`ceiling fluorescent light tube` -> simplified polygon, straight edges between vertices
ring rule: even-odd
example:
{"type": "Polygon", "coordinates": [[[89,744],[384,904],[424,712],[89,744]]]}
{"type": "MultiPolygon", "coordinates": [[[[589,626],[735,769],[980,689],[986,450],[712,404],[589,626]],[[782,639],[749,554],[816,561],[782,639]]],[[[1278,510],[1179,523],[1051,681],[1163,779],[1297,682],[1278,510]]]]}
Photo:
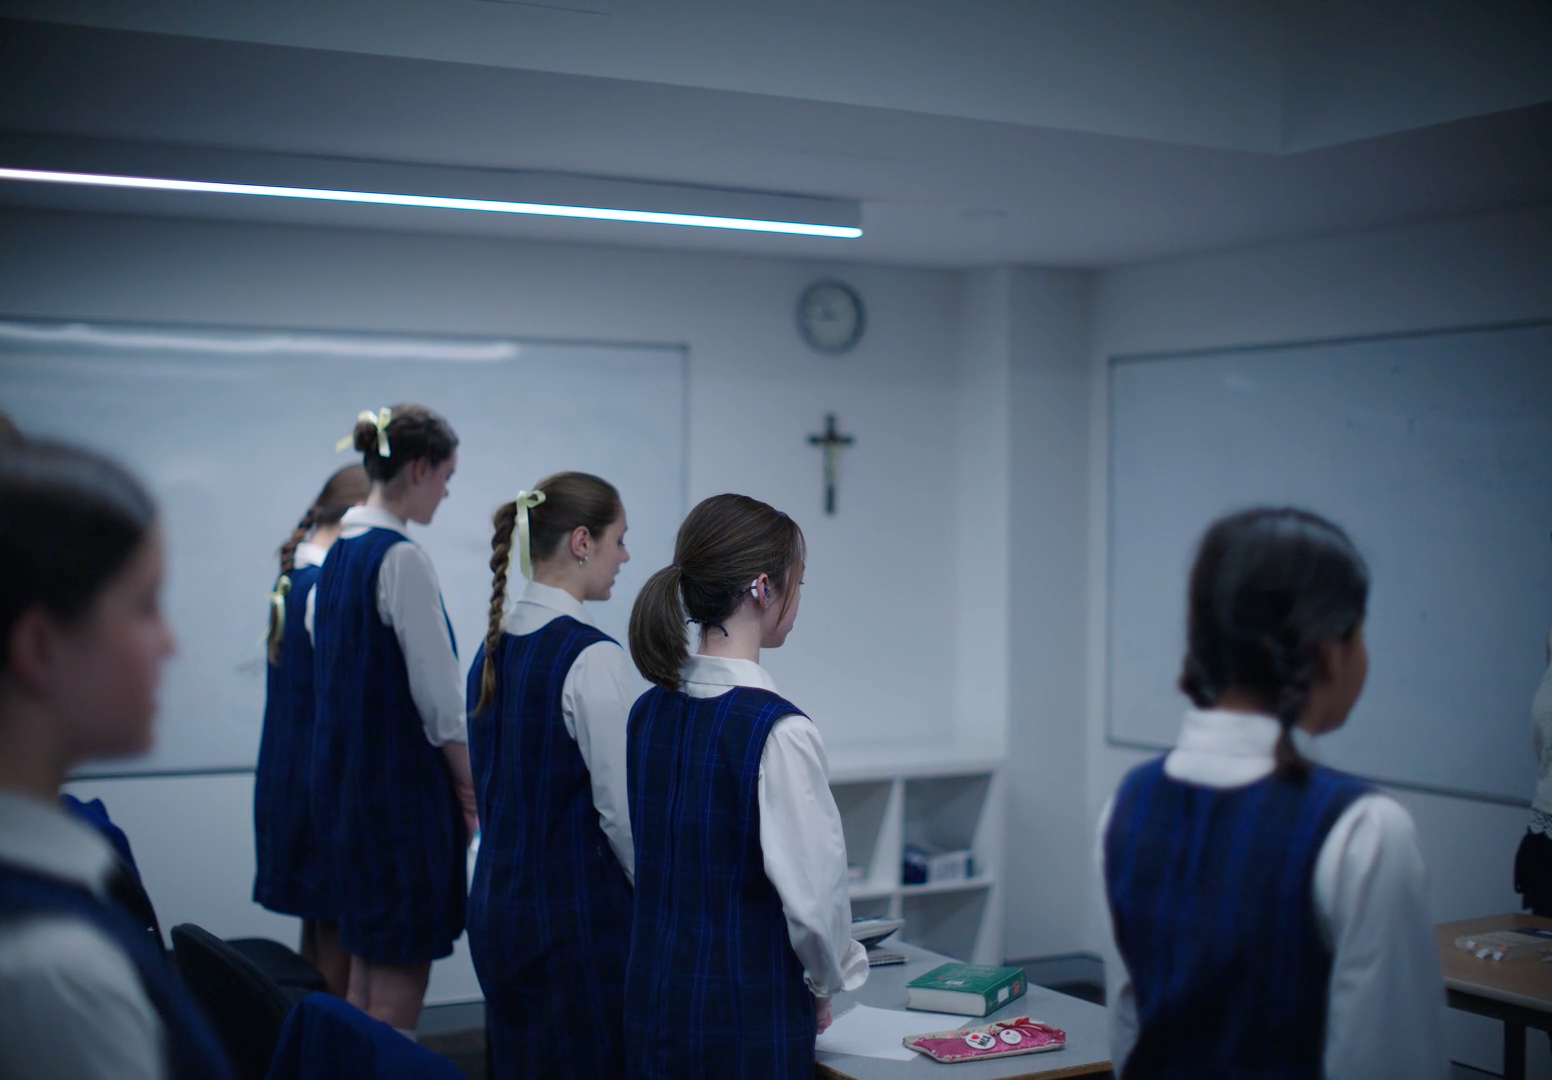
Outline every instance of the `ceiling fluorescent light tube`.
{"type": "Polygon", "coordinates": [[[260,185],[10,168],[0,168],[0,180],[151,190],[221,193],[352,203],[407,206],[580,219],[603,220],[841,238],[860,238],[861,228],[808,223],[594,207],[311,188],[260,185]]]}

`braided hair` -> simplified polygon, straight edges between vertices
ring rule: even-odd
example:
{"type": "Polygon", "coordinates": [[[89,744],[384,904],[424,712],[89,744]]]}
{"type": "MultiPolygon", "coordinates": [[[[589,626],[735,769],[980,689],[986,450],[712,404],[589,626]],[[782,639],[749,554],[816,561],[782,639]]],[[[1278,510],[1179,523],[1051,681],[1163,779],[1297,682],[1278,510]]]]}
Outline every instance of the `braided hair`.
{"type": "Polygon", "coordinates": [[[1343,529],[1316,514],[1293,508],[1260,508],[1229,515],[1211,526],[1200,543],[1188,586],[1187,650],[1178,685],[1198,708],[1211,708],[1229,691],[1247,694],[1276,718],[1281,727],[1275,753],[1278,776],[1302,778],[1310,766],[1293,742],[1291,732],[1305,710],[1317,675],[1321,645],[1334,640],[1350,640],[1364,620],[1370,579],[1365,562],[1343,529]]]}
{"type": "MultiPolygon", "coordinates": [[[[316,527],[337,524],[348,509],[365,501],[370,491],[370,481],[362,465],[351,465],[337,470],[328,480],[281,547],[279,553],[280,575],[289,589],[288,575],[294,570],[296,549],[316,527]]],[[[272,604],[267,642],[269,662],[276,665],[279,660],[279,648],[283,630],[282,614],[272,604]]]]}
{"type": "MultiPolygon", "coordinates": [[[[597,538],[618,519],[624,507],[617,489],[607,481],[587,473],[569,471],[552,474],[539,481],[534,490],[545,495],[544,501],[528,510],[532,556],[537,560],[548,560],[558,552],[562,540],[580,526],[597,538]]],[[[493,702],[497,691],[497,653],[500,643],[517,516],[515,503],[509,501],[494,511],[491,565],[493,580],[479,698],[470,715],[482,714],[493,702]]]]}

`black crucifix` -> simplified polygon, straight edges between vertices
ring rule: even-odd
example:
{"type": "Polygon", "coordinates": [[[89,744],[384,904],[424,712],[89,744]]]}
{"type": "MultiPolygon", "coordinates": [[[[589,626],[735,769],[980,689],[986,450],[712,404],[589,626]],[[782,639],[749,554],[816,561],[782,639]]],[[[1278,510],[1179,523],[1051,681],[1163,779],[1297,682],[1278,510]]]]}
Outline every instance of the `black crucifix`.
{"type": "Polygon", "coordinates": [[[836,426],[836,415],[830,412],[826,417],[825,432],[821,435],[810,435],[807,440],[810,444],[822,447],[824,452],[825,513],[832,516],[835,512],[835,504],[837,469],[837,452],[839,448],[852,445],[855,440],[853,436],[838,434],[836,426]]]}

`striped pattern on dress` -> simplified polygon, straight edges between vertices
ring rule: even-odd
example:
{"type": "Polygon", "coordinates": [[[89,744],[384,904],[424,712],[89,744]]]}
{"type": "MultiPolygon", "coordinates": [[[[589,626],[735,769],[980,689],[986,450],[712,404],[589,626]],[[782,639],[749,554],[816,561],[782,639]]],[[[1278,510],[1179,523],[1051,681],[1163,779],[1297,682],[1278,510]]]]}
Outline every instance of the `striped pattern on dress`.
{"type": "Polygon", "coordinates": [[[628,788],[636,857],[636,905],[626,982],[628,1075],[637,1078],[701,1078],[723,1080],[813,1077],[815,1065],[816,1008],[791,942],[780,898],[764,871],[758,798],[759,767],[766,740],[777,721],[801,711],[773,692],[737,686],[718,697],[700,699],[654,687],[634,705],[628,727],[628,788]]]}
{"type": "Polygon", "coordinates": [[[376,528],[332,546],[318,583],[314,617],[317,703],[311,785],[314,819],[334,895],[339,903],[340,944],[353,955],[384,964],[415,964],[448,956],[464,925],[467,835],[449,772],[439,748],[430,744],[411,694],[405,662],[394,630],[381,622],[376,603],[379,568],[389,548],[409,540],[395,530],[376,528]]]}
{"type": "Polygon", "coordinates": [[[1243,787],[1220,789],[1173,780],[1165,774],[1162,757],[1133,769],[1120,786],[1105,839],[1106,888],[1117,942],[1135,991],[1139,1029],[1135,1048],[1125,1064],[1124,1077],[1227,1076],[1320,1077],[1332,957],[1319,932],[1313,897],[1314,864],[1329,831],[1353,802],[1373,790],[1364,782],[1318,765],[1302,780],[1271,776],[1243,787]]]}
{"type": "MultiPolygon", "coordinates": [[[[550,1076],[616,1078],[624,1072],[623,1020],[625,963],[629,947],[632,890],[603,832],[587,766],[562,714],[562,694],[568,672],[584,650],[601,642],[619,648],[608,635],[569,616],[560,616],[529,635],[502,634],[497,647],[498,692],[488,709],[469,718],[470,751],[481,823],[481,840],[469,902],[468,925],[471,956],[486,998],[488,1035],[495,1077],[550,1076]]],[[[482,644],[469,670],[468,701],[478,702],[485,654],[482,644]]]]}

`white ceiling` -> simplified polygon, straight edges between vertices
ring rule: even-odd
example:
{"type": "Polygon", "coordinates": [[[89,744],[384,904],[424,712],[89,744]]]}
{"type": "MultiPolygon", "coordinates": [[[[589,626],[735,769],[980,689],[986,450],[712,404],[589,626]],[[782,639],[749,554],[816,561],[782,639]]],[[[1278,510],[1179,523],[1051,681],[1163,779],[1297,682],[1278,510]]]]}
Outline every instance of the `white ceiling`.
{"type": "MultiPolygon", "coordinates": [[[[1035,80],[1016,78],[1018,50],[1004,42],[983,57],[963,51],[1000,28],[993,18],[938,38],[944,15],[983,5],[912,2],[879,35],[897,54],[913,41],[923,77],[880,79],[872,98],[917,103],[906,108],[683,83],[739,80],[704,54],[730,27],[715,19],[677,45],[672,57],[693,57],[678,83],[513,66],[531,52],[586,67],[580,32],[509,48],[504,65],[389,55],[384,43],[414,41],[415,15],[438,9],[465,32],[495,11],[601,24],[624,68],[649,77],[663,58],[624,64],[619,25],[643,24],[645,2],[587,0],[609,16],[466,0],[376,0],[381,16],[356,29],[379,47],[351,52],[233,40],[236,30],[200,37],[33,22],[0,22],[0,129],[473,167],[535,169],[860,199],[866,236],[842,241],[385,208],[285,204],[234,197],[71,192],[0,184],[0,200],[11,204],[737,251],[933,266],[1009,263],[1095,266],[1552,201],[1552,33],[1537,37],[1547,19],[1523,21],[1499,79],[1480,79],[1481,49],[1502,49],[1503,24],[1455,36],[1467,42],[1422,90],[1408,72],[1441,43],[1415,27],[1381,74],[1355,75],[1376,46],[1351,25],[1327,48],[1310,22],[1270,54],[1261,45],[1211,66],[1210,51],[1270,34],[1266,4],[988,3],[982,12],[1158,9],[1179,16],[1147,51],[1136,34],[1161,30],[1156,17],[1105,38],[1098,21],[1072,18],[1075,59],[1035,80]],[[922,87],[947,86],[955,69],[983,69],[935,109],[921,107],[922,87]],[[1003,114],[1048,115],[1067,124],[982,117],[1000,81],[1008,86],[1003,114]],[[1264,71],[1267,55],[1297,58],[1278,67],[1270,98],[1264,71]],[[1277,88],[1302,78],[1305,92],[1286,100],[1277,88]],[[1458,94],[1440,88],[1447,78],[1471,76],[1458,94]],[[1121,65],[1128,51],[1149,60],[1140,70],[1121,65]],[[1541,52],[1548,63],[1528,68],[1516,58],[1541,52]]],[[[839,82],[848,52],[814,26],[811,64],[775,68],[751,58],[748,83],[782,90],[814,86],[833,97],[864,96],[861,81],[839,82]]],[[[192,12],[300,12],[300,0],[253,6],[156,2],[133,5],[55,1],[66,13],[145,12],[189,29],[192,12]]],[[[342,37],[356,0],[308,6],[333,18],[330,42],[342,37]]],[[[268,36],[299,36],[319,18],[269,21],[268,36]]],[[[788,61],[803,42],[788,28],[765,48],[788,61]]],[[[473,45],[447,30],[423,43],[422,53],[473,45]]],[[[1049,59],[1062,43],[1044,38],[1025,53],[1049,59]]],[[[879,2],[820,5],[843,13],[879,2]]],[[[0,13],[41,5],[0,3],[0,13]]]]}

